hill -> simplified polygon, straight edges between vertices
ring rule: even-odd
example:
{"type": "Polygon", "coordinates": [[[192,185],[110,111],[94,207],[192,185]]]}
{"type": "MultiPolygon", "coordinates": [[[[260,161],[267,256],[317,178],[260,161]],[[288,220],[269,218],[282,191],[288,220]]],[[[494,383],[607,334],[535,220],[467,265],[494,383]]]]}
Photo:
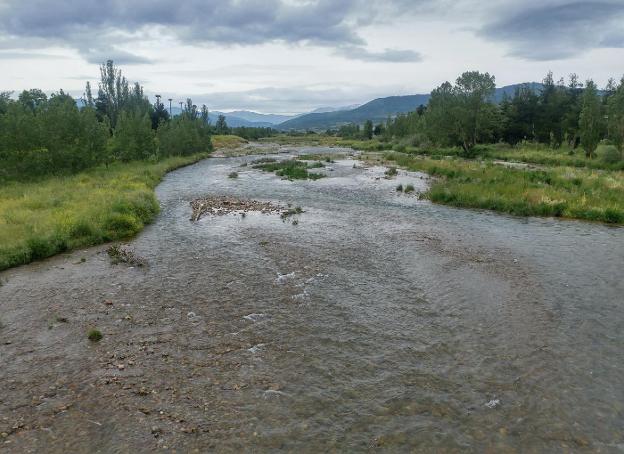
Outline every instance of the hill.
{"type": "MultiPolygon", "coordinates": [[[[375,99],[355,109],[335,112],[312,113],[294,118],[278,125],[278,129],[286,131],[291,130],[322,130],[352,123],[362,123],[369,119],[375,122],[381,122],[400,113],[407,113],[415,110],[421,105],[427,105],[430,94],[418,94],[420,95],[396,96],[375,99]]],[[[494,102],[500,102],[505,94],[512,96],[518,88],[525,84],[516,84],[495,89],[494,102]]],[[[528,83],[530,87],[537,91],[542,87],[540,83],[528,83]]]]}

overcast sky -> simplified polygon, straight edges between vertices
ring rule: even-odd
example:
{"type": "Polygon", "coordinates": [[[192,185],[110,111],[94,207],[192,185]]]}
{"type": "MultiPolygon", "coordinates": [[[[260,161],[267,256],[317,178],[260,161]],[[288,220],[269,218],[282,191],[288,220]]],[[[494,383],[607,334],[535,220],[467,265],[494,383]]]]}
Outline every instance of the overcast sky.
{"type": "Polygon", "coordinates": [[[323,106],[340,106],[362,103],[379,96],[425,93],[446,80],[454,80],[462,71],[475,69],[495,74],[499,86],[542,79],[549,69],[559,78],[575,71],[583,79],[592,78],[603,86],[609,77],[620,78],[624,72],[624,0],[489,0],[386,0],[378,2],[359,0],[0,0],[0,91],[39,87],[48,92],[62,88],[80,96],[86,80],[96,84],[99,64],[110,57],[120,65],[129,80],[142,82],[148,94],[158,93],[177,100],[189,96],[198,104],[205,103],[213,110],[251,110],[276,113],[299,113],[323,106]]]}

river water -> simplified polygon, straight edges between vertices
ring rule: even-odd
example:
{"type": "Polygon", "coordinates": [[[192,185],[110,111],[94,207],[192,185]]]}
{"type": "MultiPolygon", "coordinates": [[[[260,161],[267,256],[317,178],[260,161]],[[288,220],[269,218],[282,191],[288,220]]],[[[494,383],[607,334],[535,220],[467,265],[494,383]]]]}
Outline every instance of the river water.
{"type": "MultiPolygon", "coordinates": [[[[424,175],[402,172],[393,180],[383,179],[384,169],[346,158],[329,165],[328,177],[317,181],[287,181],[244,165],[255,157],[212,159],[170,173],[156,191],[163,209],[157,220],[130,244],[150,265],[145,270],[111,265],[102,250],[90,253],[85,263],[76,262],[82,252],[5,273],[6,284],[0,289],[5,327],[0,337],[23,340],[2,347],[10,364],[0,376],[13,385],[10,398],[4,391],[1,410],[22,416],[25,427],[8,436],[8,448],[127,451],[163,448],[258,452],[276,449],[309,452],[381,450],[395,452],[463,452],[624,451],[624,229],[579,222],[505,216],[488,212],[446,208],[394,190],[398,183],[411,183],[424,192],[429,182],[424,175]],[[272,215],[206,217],[191,223],[189,201],[203,195],[229,195],[303,207],[297,226],[272,215]],[[58,413],[24,409],[31,396],[50,383],[57,383],[53,398],[73,405],[58,413]],[[34,336],[19,322],[32,317],[31,331],[61,311],[70,318],[34,336]],[[81,333],[90,326],[100,327],[106,336],[98,346],[90,346],[81,333]]],[[[292,152],[338,152],[331,149],[301,148],[292,152]]]]}

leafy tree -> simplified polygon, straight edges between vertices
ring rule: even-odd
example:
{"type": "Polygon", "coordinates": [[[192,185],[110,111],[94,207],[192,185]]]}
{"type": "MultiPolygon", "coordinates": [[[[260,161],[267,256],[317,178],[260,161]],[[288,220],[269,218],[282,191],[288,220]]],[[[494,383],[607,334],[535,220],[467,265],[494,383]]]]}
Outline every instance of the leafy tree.
{"type": "Polygon", "coordinates": [[[623,160],[624,158],[624,76],[620,83],[614,91],[608,102],[608,133],[614,144],[618,149],[623,160]]]}
{"type": "Polygon", "coordinates": [[[493,114],[490,101],[495,91],[495,78],[487,73],[483,74],[475,71],[463,73],[457,80],[454,89],[458,104],[455,110],[458,133],[462,148],[466,154],[470,154],[471,150],[478,142],[481,137],[485,135],[490,134],[493,127],[493,114]]]}
{"type": "Polygon", "coordinates": [[[495,87],[495,78],[487,73],[483,74],[475,71],[463,73],[456,81],[454,87],[447,81],[432,92],[427,113],[427,128],[432,139],[437,143],[449,145],[458,145],[462,147],[464,154],[470,155],[475,145],[493,135],[496,127],[497,114],[496,108],[491,102],[495,87]]]}
{"type": "Polygon", "coordinates": [[[162,102],[160,100],[160,96],[156,96],[157,100],[153,107],[151,114],[152,129],[157,129],[161,123],[169,121],[169,113],[162,102]]]}
{"type": "Polygon", "coordinates": [[[215,126],[215,130],[216,134],[229,134],[229,129],[226,121],[226,117],[223,115],[219,115],[215,126]]]}
{"type": "Polygon", "coordinates": [[[33,112],[42,106],[47,102],[47,96],[42,90],[38,89],[32,89],[28,90],[25,90],[19,95],[18,100],[25,108],[30,110],[33,112]]]}
{"type": "Polygon", "coordinates": [[[95,107],[95,103],[93,98],[91,86],[89,81],[87,81],[86,84],[84,96],[85,105],[89,107],[93,108],[95,107]]]}
{"type": "Polygon", "coordinates": [[[371,120],[367,120],[364,124],[363,133],[365,139],[370,140],[373,138],[374,128],[373,123],[371,120]]]}
{"type": "Polygon", "coordinates": [[[123,111],[134,111],[140,116],[151,115],[152,107],[148,99],[144,96],[143,89],[137,82],[130,88],[129,83],[120,70],[111,59],[100,66],[100,78],[98,96],[95,102],[96,109],[101,118],[107,117],[112,128],[115,128],[118,119],[123,111]]]}
{"type": "Polygon", "coordinates": [[[115,158],[123,161],[140,160],[147,159],[155,155],[156,147],[155,138],[150,118],[147,114],[141,115],[140,112],[130,112],[122,111],[115,129],[113,139],[113,151],[115,158]]]}
{"type": "Polygon", "coordinates": [[[375,125],[374,130],[373,132],[375,136],[380,136],[384,135],[385,131],[385,127],[383,123],[378,123],[380,124],[375,125]]]}
{"type": "Polygon", "coordinates": [[[581,145],[582,145],[588,158],[593,158],[597,147],[600,141],[602,133],[602,124],[601,101],[595,84],[591,79],[587,83],[582,99],[582,109],[580,115],[579,125],[581,145]]]}
{"type": "Polygon", "coordinates": [[[532,141],[536,139],[536,124],[538,120],[539,108],[539,97],[530,86],[522,86],[516,90],[514,97],[510,99],[505,97],[501,103],[501,113],[503,117],[503,128],[502,135],[504,140],[512,145],[524,140],[530,140],[532,141]]]}

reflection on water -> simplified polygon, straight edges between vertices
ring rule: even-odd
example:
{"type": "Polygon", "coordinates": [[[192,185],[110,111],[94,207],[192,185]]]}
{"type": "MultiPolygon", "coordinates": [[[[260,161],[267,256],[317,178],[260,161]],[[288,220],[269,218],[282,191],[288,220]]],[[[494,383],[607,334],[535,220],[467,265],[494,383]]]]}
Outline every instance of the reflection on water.
{"type": "MultiPolygon", "coordinates": [[[[137,344],[151,336],[166,336],[174,366],[144,359],[154,372],[143,379],[154,388],[173,370],[185,372],[169,379],[169,384],[192,397],[170,402],[189,422],[201,428],[200,434],[180,442],[178,447],[261,450],[279,448],[295,451],[360,450],[377,447],[395,451],[421,450],[530,451],[587,449],[606,452],[624,449],[624,230],[595,224],[544,219],[524,219],[434,205],[395,191],[398,182],[426,189],[427,177],[403,172],[394,180],[383,179],[384,168],[367,168],[348,158],[328,165],[327,178],[311,182],[291,182],[242,166],[254,157],[207,160],[169,174],[156,191],[163,207],[160,217],[133,242],[136,251],[151,263],[147,271],[115,272],[114,284],[106,261],[88,269],[88,274],[64,276],[54,297],[101,291],[122,304],[143,304],[144,320],[136,319],[137,329],[124,334],[137,344]],[[207,217],[196,223],[190,222],[190,200],[202,195],[230,195],[304,207],[298,226],[270,215],[207,217]],[[76,283],[83,281],[90,290],[78,290],[76,283]],[[237,180],[227,178],[234,169],[240,174],[237,180]]],[[[33,287],[50,285],[49,280],[35,277],[33,287]]],[[[318,148],[299,151],[332,152],[318,148]]]]}

